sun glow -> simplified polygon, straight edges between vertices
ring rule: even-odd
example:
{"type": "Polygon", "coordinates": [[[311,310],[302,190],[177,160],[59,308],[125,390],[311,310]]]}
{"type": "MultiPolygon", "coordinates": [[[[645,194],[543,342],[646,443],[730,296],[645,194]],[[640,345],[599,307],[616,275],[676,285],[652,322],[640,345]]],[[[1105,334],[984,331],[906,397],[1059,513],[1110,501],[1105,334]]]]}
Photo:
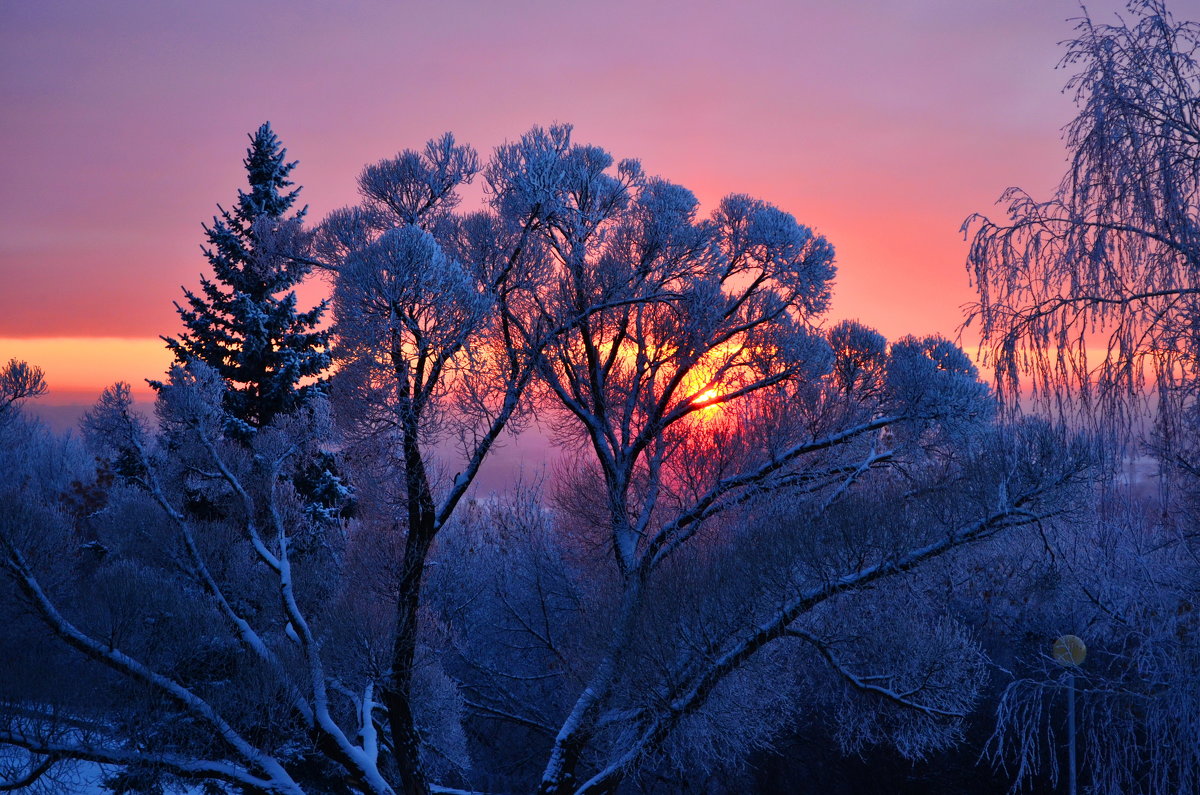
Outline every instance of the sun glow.
{"type": "Polygon", "coordinates": [[[697,394],[690,401],[693,408],[690,414],[691,418],[702,425],[707,426],[723,417],[727,408],[726,396],[716,385],[705,389],[697,394]]]}
{"type": "Polygon", "coordinates": [[[172,355],[160,338],[143,338],[65,337],[47,338],[0,338],[0,365],[12,358],[43,368],[51,392],[40,402],[50,404],[73,403],[90,404],[105,387],[117,381],[130,383],[137,399],[152,399],[153,393],[144,379],[160,377],[170,365],[172,355]]]}

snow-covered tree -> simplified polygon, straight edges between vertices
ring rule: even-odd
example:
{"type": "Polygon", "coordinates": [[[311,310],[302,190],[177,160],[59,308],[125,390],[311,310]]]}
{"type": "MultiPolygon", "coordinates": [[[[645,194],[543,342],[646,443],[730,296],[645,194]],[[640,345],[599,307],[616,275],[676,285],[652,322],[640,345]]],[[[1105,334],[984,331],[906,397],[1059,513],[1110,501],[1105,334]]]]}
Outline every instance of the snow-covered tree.
{"type": "MultiPolygon", "coordinates": [[[[1200,332],[1200,23],[1175,19],[1164,0],[1132,0],[1126,17],[1105,26],[1085,14],[1063,60],[1080,111],[1065,133],[1071,164],[1053,197],[1041,202],[1014,188],[1006,192],[1008,218],[1000,222],[974,215],[963,228],[974,232],[968,261],[981,296],[971,319],[980,321],[985,352],[996,369],[1001,392],[1015,405],[1023,389],[1032,389],[1039,406],[1072,421],[1088,421],[1126,442],[1143,443],[1157,463],[1163,487],[1155,511],[1142,504],[1137,520],[1101,510],[1081,532],[1049,546],[1073,580],[1064,586],[1069,625],[1083,618],[1098,648],[1079,673],[1083,756],[1088,785],[1095,792],[1190,791],[1197,782],[1194,602],[1197,571],[1196,505],[1200,468],[1200,332]]],[[[1067,675],[1027,662],[1032,670],[1009,688],[1001,705],[995,750],[1000,761],[1015,762],[1018,781],[1045,770],[1057,775],[1050,707],[1061,706],[1067,675]]],[[[1108,485],[1106,500],[1129,499],[1131,469],[1108,485]]]]}
{"type": "MultiPolygon", "coordinates": [[[[187,307],[175,304],[186,329],[180,338],[164,338],[180,363],[198,360],[213,368],[226,383],[225,407],[227,432],[244,440],[279,416],[303,407],[322,386],[320,380],[331,364],[328,329],[322,328],[327,302],[300,312],[294,288],[311,272],[310,235],[303,227],[305,208],[293,211],[300,189],[288,178],[298,162],[287,160],[287,153],[269,123],[264,123],[254,134],[244,162],[250,192],[240,191],[233,210],[222,209],[205,230],[208,243],[202,250],[213,271],[213,279],[202,275],[200,294],[184,289],[187,307]]],[[[294,477],[313,514],[329,518],[353,512],[353,498],[332,452],[315,449],[294,477]]]]}
{"type": "MultiPolygon", "coordinates": [[[[828,339],[815,327],[828,301],[833,253],[829,243],[776,208],[746,196],[727,197],[709,218],[701,218],[693,195],[595,147],[574,144],[568,127],[551,127],[498,148],[486,167],[448,136],[365,169],[360,179],[361,205],[331,214],[318,233],[318,256],[333,274],[336,346],[340,364],[331,395],[356,465],[374,473],[365,532],[388,533],[401,526],[394,645],[384,692],[396,762],[406,791],[423,793],[429,785],[423,715],[410,690],[420,660],[423,604],[430,554],[504,428],[531,409],[564,442],[590,449],[594,460],[582,459],[574,524],[559,528],[611,550],[587,577],[613,585],[594,617],[604,639],[578,670],[583,691],[564,695],[543,725],[556,725],[541,786],[546,793],[609,788],[676,742],[682,727],[766,645],[798,637],[797,619],[825,602],[992,533],[1054,512],[1044,501],[1053,484],[1076,477],[1077,468],[1048,466],[1007,494],[997,474],[986,501],[935,541],[927,537],[843,574],[844,586],[827,591],[811,581],[760,625],[731,624],[721,641],[671,675],[669,699],[646,682],[628,689],[656,589],[667,589],[736,512],[770,494],[815,493],[814,522],[873,475],[923,445],[954,450],[990,421],[990,399],[962,351],[938,337],[887,342],[864,326],[843,323],[828,339]],[[483,212],[458,213],[456,187],[482,171],[487,204],[483,212]],[[664,712],[627,701],[652,694],[664,712]]],[[[901,705],[927,717],[934,708],[895,690],[901,705]]],[[[468,711],[500,710],[501,706],[468,696],[468,711]]],[[[809,646],[827,648],[815,633],[809,646]]]]}
{"type": "MultiPolygon", "coordinates": [[[[948,582],[961,583],[969,550],[1014,532],[1013,547],[1038,546],[1035,517],[1050,522],[1087,457],[1043,425],[1010,432],[1006,429],[985,430],[970,444],[913,445],[894,450],[889,468],[860,473],[840,496],[840,482],[775,488],[711,518],[703,529],[648,577],[641,605],[580,758],[574,792],[619,785],[668,792],[709,778],[737,783],[752,752],[778,748],[799,722],[833,736],[848,754],[881,744],[915,761],[961,740],[963,724],[988,680],[986,661],[973,626],[947,607],[948,582]]],[[[579,477],[561,482],[551,500],[514,493],[499,501],[477,504],[440,539],[427,600],[448,627],[454,650],[449,666],[462,689],[475,768],[471,783],[480,791],[527,791],[540,777],[567,715],[612,649],[612,629],[624,590],[605,535],[607,508],[597,469],[579,463],[579,477]]]]}
{"type": "Polygon", "coordinates": [[[1078,771],[1081,792],[1113,793],[1193,792],[1200,786],[1200,690],[1196,674],[1200,667],[1200,582],[1196,577],[1197,549],[1194,526],[1165,523],[1152,495],[1116,488],[1091,509],[1087,520],[1052,529],[1045,539],[1053,554],[1040,556],[1025,582],[1015,578],[992,592],[1015,603],[1034,594],[1012,619],[1017,631],[1009,635],[1021,652],[1007,665],[1013,670],[997,705],[996,729],[986,749],[996,766],[1011,773],[1015,788],[1034,789],[1066,779],[1065,728],[1069,689],[1075,689],[1078,771]],[[1080,666],[1065,667],[1051,656],[1051,641],[1064,634],[1077,634],[1086,643],[1087,655],[1080,666]],[[1033,649],[1019,638],[1036,638],[1033,649]]]}
{"type": "Polygon", "coordinates": [[[691,770],[726,770],[773,742],[807,703],[847,751],[886,742],[911,759],[954,742],[981,686],[982,651],[964,624],[938,612],[927,571],[983,541],[1053,521],[1090,465],[1090,452],[1038,423],[1003,425],[969,358],[942,337],[888,339],[856,321],[821,328],[835,270],[831,243],[775,206],[735,194],[704,214],[693,194],[552,126],[498,147],[486,163],[448,135],[363,169],[359,205],[330,214],[306,250],[298,219],[252,211],[271,202],[245,195],[246,217],[222,212],[210,251],[243,251],[242,269],[320,266],[332,279],[336,370],[327,390],[295,388],[293,402],[245,414],[246,383],[176,343],[182,360],[159,387],[153,428],[133,410],[126,387],[109,389],[85,422],[98,464],[63,460],[52,479],[33,472],[38,456],[17,457],[19,476],[0,485],[0,560],[11,595],[39,624],[64,688],[40,687],[43,707],[0,724],[0,744],[26,750],[25,778],[70,758],[110,764],[129,791],[190,780],[254,792],[610,791],[691,770]],[[541,497],[524,486],[490,499],[468,492],[504,433],[536,420],[562,445],[567,462],[541,497]],[[360,489],[361,511],[344,535],[328,533],[306,508],[305,468],[333,432],[360,489]],[[477,176],[485,182],[482,208],[460,211],[458,188],[477,176]]]}
{"type": "MultiPolygon", "coordinates": [[[[120,792],[150,792],[180,782],[205,782],[211,790],[271,793],[358,792],[388,795],[394,791],[382,773],[375,723],[379,677],[370,657],[372,635],[353,640],[342,637],[362,609],[357,588],[342,577],[341,555],[300,553],[313,526],[291,478],[305,448],[324,440],[328,424],[322,401],[259,427],[250,441],[227,438],[224,381],[214,369],[195,361],[173,368],[158,392],[156,430],[132,408],[127,385],[109,388],[83,422],[92,449],[116,477],[85,535],[62,507],[65,488],[36,470],[44,456],[26,455],[10,469],[12,477],[0,494],[0,567],[6,575],[5,600],[16,599],[45,629],[35,639],[43,654],[39,676],[49,677],[0,723],[0,745],[29,754],[20,777],[34,779],[63,762],[83,760],[108,766],[111,787],[120,792]],[[198,489],[223,500],[220,511],[203,518],[187,506],[198,489]]],[[[18,429],[5,429],[6,451],[18,429]]]]}
{"type": "Polygon", "coordinates": [[[1039,201],[1016,187],[1006,191],[1007,218],[995,221],[976,214],[963,225],[972,236],[968,263],[981,297],[967,323],[979,320],[985,352],[1005,396],[1016,401],[1022,387],[1033,390],[1043,403],[1075,416],[1081,410],[1111,427],[1127,427],[1147,410],[1158,411],[1169,433],[1178,432],[1200,383],[1200,144],[1200,65],[1200,23],[1174,19],[1163,0],[1132,0],[1127,18],[1108,26],[1084,15],[1063,59],[1063,67],[1078,70],[1068,83],[1080,112],[1065,130],[1070,165],[1053,197],[1039,201]],[[1153,399],[1140,402],[1148,386],[1153,399]]]}
{"type": "MultiPolygon", "coordinates": [[[[562,277],[562,265],[547,254],[557,224],[592,224],[595,229],[627,210],[629,194],[642,179],[636,163],[624,163],[610,176],[611,157],[596,148],[572,144],[568,126],[533,130],[517,143],[501,147],[484,172],[489,197],[485,210],[456,214],[457,188],[478,175],[476,152],[446,136],[429,142],[422,152],[409,151],[367,167],[359,178],[362,205],[333,213],[322,225],[317,244],[320,257],[333,273],[336,352],[340,367],[331,392],[348,443],[347,454],[375,480],[375,505],[399,504],[400,512],[381,511],[373,517],[379,529],[404,522],[403,550],[399,555],[394,650],[383,692],[398,771],[406,792],[423,794],[428,788],[421,722],[411,701],[426,562],[435,537],[450,520],[505,428],[518,427],[529,410],[528,394],[546,345],[599,306],[591,299],[549,315],[539,310],[562,277]]],[[[600,250],[596,241],[587,241],[576,252],[585,258],[600,250]]]]}
{"type": "Polygon", "coordinates": [[[23,401],[45,394],[47,387],[42,369],[12,358],[0,371],[0,423],[7,417],[13,415],[23,401]]]}
{"type": "Polygon", "coordinates": [[[186,306],[175,305],[186,328],[179,338],[164,338],[180,363],[199,359],[217,372],[229,387],[224,405],[241,435],[269,424],[276,415],[290,412],[303,403],[315,380],[329,367],[328,334],[321,326],[325,303],[300,312],[294,289],[312,268],[306,255],[306,235],[301,226],[306,210],[293,211],[299,191],[288,178],[295,166],[268,122],[254,133],[244,162],[250,192],[240,191],[233,210],[222,208],[205,229],[207,244],[203,250],[214,277],[202,276],[200,293],[185,289],[186,306]]]}
{"type": "MultiPolygon", "coordinates": [[[[646,676],[648,661],[635,661],[647,635],[644,623],[667,586],[721,544],[732,561],[755,547],[739,537],[739,511],[767,495],[820,495],[793,515],[815,526],[863,483],[877,483],[876,472],[899,466],[911,446],[956,449],[988,423],[991,401],[966,355],[946,340],[905,338],[889,346],[875,332],[848,323],[834,330],[838,351],[814,327],[827,305],[834,253],[829,243],[779,209],[745,196],[728,196],[708,218],[700,218],[691,192],[660,180],[648,180],[632,199],[631,212],[606,226],[559,224],[547,245],[567,277],[543,302],[547,316],[587,303],[605,305],[553,340],[540,375],[560,406],[555,424],[564,439],[576,439],[592,452],[594,542],[608,546],[615,582],[607,600],[606,640],[555,733],[539,792],[607,792],[671,745],[687,723],[778,641],[804,639],[837,671],[839,655],[802,620],[839,598],[970,541],[1055,510],[1043,500],[1048,484],[1076,476],[1073,464],[1052,475],[1044,470],[1008,495],[997,478],[990,502],[953,517],[934,540],[917,534],[879,557],[863,553],[826,580],[795,577],[763,607],[725,612],[720,632],[684,623],[676,649],[657,661],[662,679],[643,681],[632,696],[630,680],[646,676]],[[593,235],[604,241],[598,257],[580,257],[581,245],[593,235]],[[687,639],[698,630],[707,640],[689,649],[687,639]]],[[[876,692],[926,716],[964,710],[968,697],[951,709],[904,696],[899,685],[876,692]]],[[[739,575],[750,581],[758,575],[748,565],[739,575]]]]}

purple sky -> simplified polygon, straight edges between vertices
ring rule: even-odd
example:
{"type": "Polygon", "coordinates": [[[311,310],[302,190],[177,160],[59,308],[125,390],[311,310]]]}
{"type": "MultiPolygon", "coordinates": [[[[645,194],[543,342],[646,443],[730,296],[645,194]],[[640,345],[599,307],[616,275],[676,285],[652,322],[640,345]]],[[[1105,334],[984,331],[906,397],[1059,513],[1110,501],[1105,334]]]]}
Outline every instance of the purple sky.
{"type": "MultiPolygon", "coordinates": [[[[889,335],[957,331],[961,304],[971,298],[958,226],[972,211],[989,211],[1003,188],[1016,184],[1043,195],[1056,183],[1065,161],[1059,130],[1074,114],[1056,64],[1080,7],[1066,0],[915,0],[907,2],[445,2],[105,2],[5,2],[0,9],[0,285],[0,360],[42,337],[152,338],[179,328],[171,306],[181,284],[194,285],[202,268],[200,224],[237,195],[247,132],[269,119],[300,165],[295,172],[314,219],[354,199],[354,179],[362,166],[449,130],[484,153],[536,123],[573,122],[578,136],[694,190],[708,207],[727,192],[749,192],[776,203],[830,238],[840,253],[835,315],[858,317],[889,335]]],[[[129,356],[130,346],[96,344],[91,364],[129,356]]],[[[1119,2],[1088,3],[1094,17],[1108,21],[1119,2]]],[[[61,372],[59,381],[86,387],[92,376],[61,372]]],[[[1179,16],[1199,16],[1190,3],[1174,3],[1179,16]]]]}

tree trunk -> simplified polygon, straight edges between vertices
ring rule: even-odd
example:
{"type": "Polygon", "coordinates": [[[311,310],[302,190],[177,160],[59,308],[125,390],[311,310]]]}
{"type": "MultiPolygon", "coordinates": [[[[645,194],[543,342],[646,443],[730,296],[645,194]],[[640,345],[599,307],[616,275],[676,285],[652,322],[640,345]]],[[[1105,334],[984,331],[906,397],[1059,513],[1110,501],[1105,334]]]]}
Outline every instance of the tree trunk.
{"type": "Polygon", "coordinates": [[[429,786],[420,758],[421,739],[412,712],[411,686],[418,629],[418,618],[425,561],[436,530],[434,523],[434,506],[418,443],[416,422],[415,418],[405,426],[404,446],[408,503],[408,527],[397,602],[395,637],[389,676],[382,693],[382,701],[387,711],[395,761],[397,765],[405,795],[429,795],[429,786]]]}
{"type": "Polygon", "coordinates": [[[396,763],[405,795],[427,795],[429,791],[420,758],[420,738],[412,713],[411,690],[413,664],[417,637],[417,619],[424,562],[429,545],[428,541],[414,540],[415,533],[410,528],[397,607],[396,626],[391,667],[388,679],[382,693],[382,702],[386,708],[396,763]]]}

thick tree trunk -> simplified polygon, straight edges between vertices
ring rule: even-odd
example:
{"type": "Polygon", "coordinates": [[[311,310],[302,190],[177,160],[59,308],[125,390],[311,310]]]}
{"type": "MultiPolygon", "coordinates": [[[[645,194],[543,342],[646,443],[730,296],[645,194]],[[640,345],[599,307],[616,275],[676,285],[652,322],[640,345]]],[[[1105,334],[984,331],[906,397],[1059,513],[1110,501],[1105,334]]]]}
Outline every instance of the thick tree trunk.
{"type": "Polygon", "coordinates": [[[411,687],[418,629],[418,618],[425,561],[436,530],[433,502],[417,439],[417,429],[415,420],[405,430],[404,444],[409,525],[406,540],[397,603],[396,622],[391,669],[381,697],[386,708],[394,752],[403,790],[406,795],[429,795],[429,785],[420,758],[421,739],[413,716],[411,687]]]}
{"type": "Polygon", "coordinates": [[[396,625],[391,668],[387,683],[382,693],[382,701],[387,710],[389,727],[392,738],[395,759],[405,795],[426,795],[429,791],[420,758],[420,738],[413,716],[411,698],[412,671],[417,639],[417,619],[424,562],[429,546],[428,542],[412,538],[416,534],[410,529],[410,540],[406,547],[403,571],[397,608],[396,625]]]}

